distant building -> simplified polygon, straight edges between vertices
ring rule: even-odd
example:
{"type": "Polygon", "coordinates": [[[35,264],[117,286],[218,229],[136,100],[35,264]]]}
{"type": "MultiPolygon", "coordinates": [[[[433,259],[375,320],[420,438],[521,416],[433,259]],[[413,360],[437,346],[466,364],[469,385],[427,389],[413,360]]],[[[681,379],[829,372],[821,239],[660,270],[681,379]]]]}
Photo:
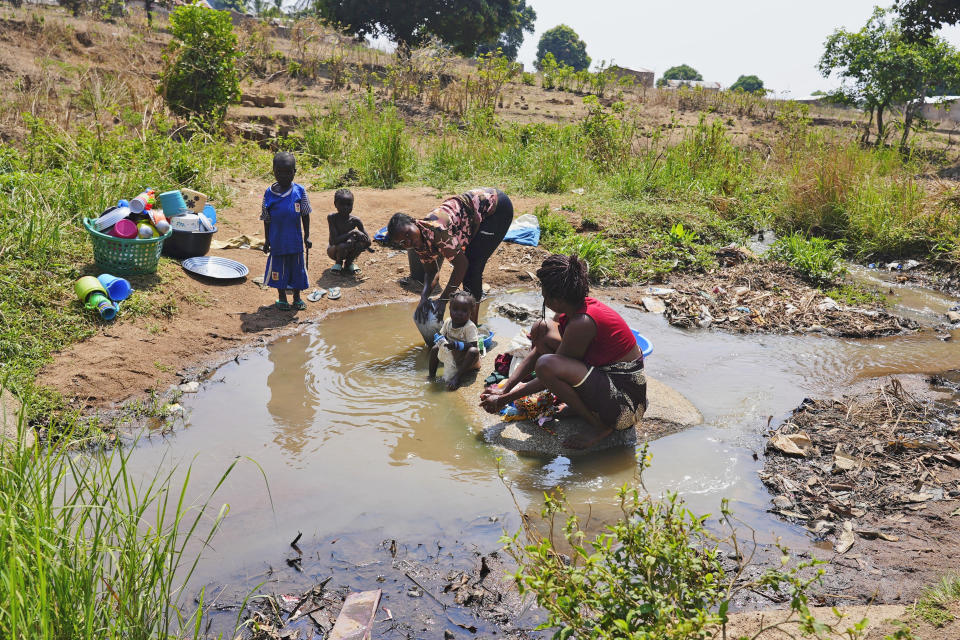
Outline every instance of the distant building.
{"type": "Polygon", "coordinates": [[[722,85],[718,82],[711,82],[696,80],[665,80],[663,88],[673,90],[683,87],[698,87],[706,91],[719,91],[722,89],[722,85]]]}
{"type": "Polygon", "coordinates": [[[941,121],[960,122],[960,96],[932,96],[926,98],[921,111],[923,118],[930,120],[941,121]]]}
{"type": "Polygon", "coordinates": [[[636,85],[648,88],[652,88],[654,84],[654,71],[642,68],[638,69],[631,69],[615,65],[611,65],[608,70],[613,72],[618,79],[622,77],[628,76],[633,78],[636,85]]]}

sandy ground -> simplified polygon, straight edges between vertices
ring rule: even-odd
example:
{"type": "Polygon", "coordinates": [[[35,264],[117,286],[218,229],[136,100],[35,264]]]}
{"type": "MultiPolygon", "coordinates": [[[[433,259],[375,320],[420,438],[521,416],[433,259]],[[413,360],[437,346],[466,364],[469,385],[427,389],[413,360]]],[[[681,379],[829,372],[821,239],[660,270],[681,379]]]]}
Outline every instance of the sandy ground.
{"type": "MultiPolygon", "coordinates": [[[[178,380],[178,373],[215,358],[225,350],[270,339],[305,322],[314,321],[331,312],[361,306],[416,298],[418,294],[397,282],[409,272],[405,253],[378,245],[358,260],[363,272],[357,277],[330,273],[331,262],[325,254],[328,237],[326,214],[332,210],[333,191],[310,193],[315,212],[311,219],[310,279],[313,286],[328,288],[339,285],[344,293],[339,301],[323,299],[299,313],[278,311],[269,306],[277,299],[274,290],[263,290],[251,280],[263,274],[267,257],[261,251],[245,249],[210,250],[210,254],[238,260],[251,270],[247,279],[222,283],[192,276],[180,269],[176,262],[165,259],[157,276],[134,279],[134,284],[175,300],[178,311],[163,323],[149,317],[106,325],[92,337],[53,355],[53,361],[41,371],[39,382],[60,391],[76,408],[107,408],[150,390],[162,390],[178,380]]],[[[355,214],[363,220],[367,231],[376,232],[397,210],[423,216],[438,204],[441,194],[427,188],[403,188],[387,191],[355,188],[355,214]]],[[[222,241],[241,234],[263,237],[263,229],[258,217],[264,184],[240,179],[230,181],[238,193],[233,206],[218,212],[219,229],[215,238],[222,241]]],[[[527,271],[534,271],[542,260],[543,250],[504,243],[489,261],[484,279],[494,289],[532,284],[527,271]]],[[[530,212],[544,200],[514,198],[516,214],[530,212]]],[[[449,276],[449,265],[441,272],[441,283],[449,276]]]]}

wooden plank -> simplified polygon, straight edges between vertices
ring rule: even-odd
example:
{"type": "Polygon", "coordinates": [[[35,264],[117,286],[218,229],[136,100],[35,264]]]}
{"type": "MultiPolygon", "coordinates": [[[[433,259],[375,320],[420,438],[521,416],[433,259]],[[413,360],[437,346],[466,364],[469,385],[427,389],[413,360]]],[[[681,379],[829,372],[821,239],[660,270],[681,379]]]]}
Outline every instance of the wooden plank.
{"type": "Polygon", "coordinates": [[[381,596],[381,590],[357,592],[348,594],[328,640],[371,640],[372,629],[376,612],[378,608],[381,596]]]}

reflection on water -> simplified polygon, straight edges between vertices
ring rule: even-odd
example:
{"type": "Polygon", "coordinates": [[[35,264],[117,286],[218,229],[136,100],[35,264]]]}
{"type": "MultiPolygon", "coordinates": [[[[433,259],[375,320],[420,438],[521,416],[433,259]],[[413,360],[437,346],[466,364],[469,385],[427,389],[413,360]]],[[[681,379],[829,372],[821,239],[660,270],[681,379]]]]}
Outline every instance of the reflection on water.
{"type": "MultiPolygon", "coordinates": [[[[164,465],[194,461],[190,490],[205,496],[236,456],[249,456],[260,466],[242,465],[218,496],[232,505],[229,519],[197,571],[200,582],[230,579],[245,585],[282,558],[297,531],[303,531],[302,549],[345,534],[368,535],[375,548],[380,536],[409,541],[439,540],[475,518],[515,522],[513,498],[498,475],[499,464],[522,510],[538,512],[544,492],[561,487],[574,505],[588,505],[595,522],[609,522],[618,515],[617,490],[624,485],[637,487],[637,465],[633,450],[611,450],[579,460],[522,458],[486,445],[463,415],[462,404],[440,384],[426,381],[426,355],[411,319],[412,305],[388,305],[339,314],[221,369],[222,383],[207,383],[199,394],[184,399],[188,426],[167,440],[156,438],[137,447],[131,463],[150,473],[163,461],[164,465]]],[[[655,351],[647,363],[648,373],[685,394],[704,413],[704,425],[649,443],[654,460],[643,481],[652,492],[678,491],[697,513],[717,512],[721,498],[730,498],[735,513],[762,533],[776,531],[789,544],[803,543],[802,530],[774,519],[766,512],[770,497],[757,478],[765,426],[772,416],[775,425],[807,395],[830,393],[863,376],[900,371],[934,371],[960,367],[960,344],[940,342],[932,333],[873,341],[838,340],[818,337],[737,335],[706,331],[684,331],[668,326],[661,316],[624,309],[629,323],[653,340],[655,351]]],[[[520,327],[502,318],[489,318],[499,340],[508,342],[520,327]]],[[[512,301],[540,304],[528,295],[514,295],[512,301]]],[[[475,543],[496,547],[495,534],[475,543]]]]}

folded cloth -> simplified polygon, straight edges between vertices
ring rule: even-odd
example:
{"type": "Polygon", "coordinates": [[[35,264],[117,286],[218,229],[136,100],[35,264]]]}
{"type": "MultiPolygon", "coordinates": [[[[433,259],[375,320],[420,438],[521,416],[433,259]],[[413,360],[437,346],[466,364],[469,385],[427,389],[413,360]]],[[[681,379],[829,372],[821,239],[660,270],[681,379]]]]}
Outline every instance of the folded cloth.
{"type": "Polygon", "coordinates": [[[233,237],[225,241],[213,240],[211,243],[211,249],[235,249],[246,248],[258,250],[263,248],[264,244],[264,240],[255,236],[249,236],[245,234],[233,237]]]}
{"type": "Polygon", "coordinates": [[[384,243],[387,241],[387,233],[388,227],[385,226],[375,233],[373,240],[384,243]]]}
{"type": "Polygon", "coordinates": [[[538,220],[535,215],[529,214],[518,216],[511,224],[504,238],[504,242],[510,242],[522,245],[533,246],[538,246],[540,237],[540,229],[538,220]]]}
{"type": "Polygon", "coordinates": [[[484,386],[487,387],[498,383],[508,378],[504,375],[498,372],[495,372],[487,377],[484,381],[484,386]]]}

